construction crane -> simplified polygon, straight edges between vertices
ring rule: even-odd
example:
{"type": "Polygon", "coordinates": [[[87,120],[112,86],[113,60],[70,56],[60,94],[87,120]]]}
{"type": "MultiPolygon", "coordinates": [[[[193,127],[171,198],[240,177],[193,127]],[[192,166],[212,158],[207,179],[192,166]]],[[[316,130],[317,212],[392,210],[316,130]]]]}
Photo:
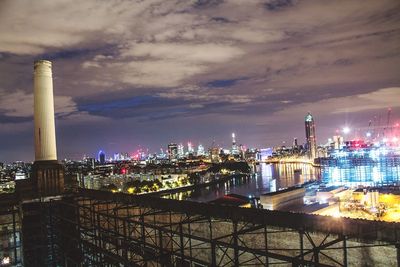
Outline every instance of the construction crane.
{"type": "Polygon", "coordinates": [[[372,123],[372,120],[370,120],[369,123],[366,135],[368,139],[369,138],[373,135],[372,134],[371,131],[370,131],[372,123]]]}
{"type": "Polygon", "coordinates": [[[390,124],[391,110],[392,112],[391,108],[388,108],[387,115],[387,121],[386,126],[383,130],[383,136],[386,137],[388,137],[386,136],[391,134],[386,132],[389,131],[391,127],[390,128],[390,124]]]}
{"type": "MultiPolygon", "coordinates": [[[[382,128],[381,127],[381,115],[379,114],[377,128],[378,129],[382,128]]],[[[378,131],[376,138],[379,138],[380,136],[380,131],[378,131]]]]}

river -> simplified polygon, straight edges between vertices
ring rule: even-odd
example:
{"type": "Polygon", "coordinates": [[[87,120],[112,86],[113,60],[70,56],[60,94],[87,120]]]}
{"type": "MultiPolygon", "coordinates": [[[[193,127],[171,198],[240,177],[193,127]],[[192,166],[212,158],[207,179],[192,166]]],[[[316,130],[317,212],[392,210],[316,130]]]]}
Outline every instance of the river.
{"type": "Polygon", "coordinates": [[[321,175],[320,169],[316,168],[309,164],[297,163],[271,164],[262,163],[257,165],[252,174],[246,177],[236,178],[224,183],[211,186],[174,194],[168,196],[166,197],[182,200],[188,200],[200,202],[206,202],[214,200],[228,194],[237,194],[245,196],[259,197],[262,194],[276,191],[280,189],[304,183],[310,180],[319,180],[321,175]]]}

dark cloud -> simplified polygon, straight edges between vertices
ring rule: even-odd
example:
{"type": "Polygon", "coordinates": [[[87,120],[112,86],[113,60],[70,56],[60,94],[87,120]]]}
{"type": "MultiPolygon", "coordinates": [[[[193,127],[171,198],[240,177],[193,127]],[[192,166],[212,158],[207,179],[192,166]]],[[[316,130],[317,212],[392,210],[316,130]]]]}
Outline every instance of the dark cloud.
{"type": "Polygon", "coordinates": [[[0,124],[11,123],[19,123],[28,122],[32,120],[33,118],[33,116],[24,117],[16,116],[8,116],[0,114],[0,124]]]}
{"type": "Polygon", "coordinates": [[[265,3],[264,4],[265,8],[270,11],[277,11],[294,5],[296,1],[292,0],[270,0],[265,3]]]}
{"type": "Polygon", "coordinates": [[[196,0],[194,4],[195,7],[214,7],[222,3],[224,1],[222,0],[196,0]]]}
{"type": "Polygon", "coordinates": [[[2,139],[0,161],[31,157],[32,153],[20,139],[32,139],[32,84],[33,60],[45,57],[53,61],[53,71],[59,151],[62,156],[74,156],[95,150],[103,144],[115,143],[115,147],[106,147],[107,151],[116,151],[130,145],[145,144],[154,150],[168,142],[192,139],[209,145],[214,138],[223,143],[231,131],[236,131],[244,143],[253,146],[271,145],[283,138],[289,139],[303,135],[303,114],[310,110],[318,120],[319,140],[326,139],[332,129],[354,113],[354,123],[390,106],[393,108],[393,118],[398,118],[397,110],[400,85],[398,70],[400,62],[400,4],[397,0],[363,1],[362,5],[353,1],[337,2],[273,0],[191,1],[121,1],[117,0],[103,1],[88,0],[74,6],[68,1],[37,0],[34,6],[27,0],[0,1],[0,135],[2,139]]]}
{"type": "Polygon", "coordinates": [[[228,19],[223,17],[213,17],[209,20],[221,23],[230,23],[232,22],[228,19]]]}
{"type": "MultiPolygon", "coordinates": [[[[182,102],[176,99],[162,99],[164,98],[148,95],[133,96],[135,97],[116,99],[111,101],[88,104],[78,105],[79,112],[80,111],[88,112],[90,114],[107,117],[118,119],[125,118],[132,118],[139,117],[149,119],[156,117],[162,118],[168,113],[176,113],[177,109],[175,106],[182,106],[182,102]],[[175,107],[172,111],[170,107],[175,107]]],[[[171,117],[169,115],[165,117],[171,117]]]]}
{"type": "Polygon", "coordinates": [[[237,82],[242,81],[248,79],[246,78],[238,78],[236,79],[232,79],[220,80],[216,80],[208,82],[206,85],[210,87],[229,87],[235,85],[237,82]]]}

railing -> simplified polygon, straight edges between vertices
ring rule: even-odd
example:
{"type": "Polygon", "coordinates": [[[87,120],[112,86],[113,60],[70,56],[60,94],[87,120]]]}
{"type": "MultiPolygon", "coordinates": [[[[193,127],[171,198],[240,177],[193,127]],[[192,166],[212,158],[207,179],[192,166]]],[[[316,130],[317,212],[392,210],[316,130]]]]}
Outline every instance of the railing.
{"type": "Polygon", "coordinates": [[[275,211],[239,208],[209,204],[156,198],[148,196],[140,196],[91,190],[81,190],[75,195],[52,203],[54,220],[59,228],[58,236],[63,240],[64,248],[58,250],[62,259],[84,265],[135,266],[191,266],[260,266],[280,264],[291,264],[295,266],[361,266],[366,263],[390,266],[397,264],[396,258],[400,252],[396,245],[399,241],[400,224],[392,223],[348,219],[275,211]],[[65,239],[69,242],[68,247],[77,247],[73,253],[65,252],[65,239]]]}

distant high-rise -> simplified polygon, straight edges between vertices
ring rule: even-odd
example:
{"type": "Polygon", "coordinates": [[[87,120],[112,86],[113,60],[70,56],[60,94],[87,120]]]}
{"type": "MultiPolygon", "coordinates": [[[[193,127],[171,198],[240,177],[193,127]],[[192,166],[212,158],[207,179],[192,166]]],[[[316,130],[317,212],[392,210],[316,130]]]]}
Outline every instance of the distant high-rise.
{"type": "Polygon", "coordinates": [[[183,158],[184,156],[184,146],[181,142],[178,146],[178,158],[183,158]]]}
{"type": "Polygon", "coordinates": [[[193,154],[194,152],[194,148],[191,142],[189,142],[187,143],[188,149],[188,154],[193,154]]]}
{"type": "Polygon", "coordinates": [[[294,138],[293,144],[293,148],[298,148],[298,142],[297,138],[294,138]]]}
{"type": "Polygon", "coordinates": [[[344,144],[344,140],[343,136],[338,135],[334,135],[336,136],[333,136],[333,142],[334,146],[333,144],[334,149],[338,150],[342,148],[344,144]]]}
{"type": "Polygon", "coordinates": [[[106,156],[104,151],[100,150],[98,154],[98,159],[100,163],[101,164],[105,164],[106,160],[106,156]]]}
{"type": "Polygon", "coordinates": [[[176,160],[178,156],[178,148],[177,144],[173,143],[172,143],[168,145],[168,155],[170,160],[176,160]]]}
{"type": "Polygon", "coordinates": [[[232,143],[231,154],[236,155],[240,154],[239,153],[239,150],[237,145],[236,142],[236,137],[235,133],[232,133],[232,143]]]}
{"type": "Polygon", "coordinates": [[[316,158],[317,148],[316,142],[315,123],[313,117],[310,113],[308,113],[305,118],[305,127],[307,144],[307,148],[309,155],[310,159],[312,159],[316,158]]]}
{"type": "Polygon", "coordinates": [[[199,144],[197,150],[197,156],[203,156],[205,154],[205,150],[203,145],[201,144],[199,144]]]}
{"type": "Polygon", "coordinates": [[[214,146],[213,145],[210,149],[209,155],[212,162],[219,162],[220,160],[220,156],[219,156],[221,149],[218,147],[214,146]]]}

